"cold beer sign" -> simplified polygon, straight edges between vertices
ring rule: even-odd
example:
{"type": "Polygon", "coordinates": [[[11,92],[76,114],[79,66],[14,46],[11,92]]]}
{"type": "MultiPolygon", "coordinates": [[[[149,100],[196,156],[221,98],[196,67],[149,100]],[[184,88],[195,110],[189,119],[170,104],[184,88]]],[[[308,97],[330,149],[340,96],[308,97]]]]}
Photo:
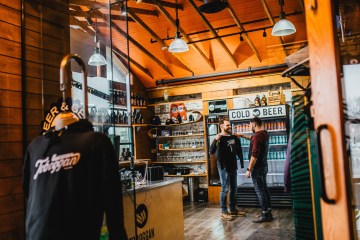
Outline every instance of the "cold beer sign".
{"type": "Polygon", "coordinates": [[[256,116],[260,118],[278,117],[282,116],[286,116],[286,105],[278,105],[274,106],[270,106],[253,108],[229,110],[229,117],[230,121],[243,120],[251,119],[256,116]]]}

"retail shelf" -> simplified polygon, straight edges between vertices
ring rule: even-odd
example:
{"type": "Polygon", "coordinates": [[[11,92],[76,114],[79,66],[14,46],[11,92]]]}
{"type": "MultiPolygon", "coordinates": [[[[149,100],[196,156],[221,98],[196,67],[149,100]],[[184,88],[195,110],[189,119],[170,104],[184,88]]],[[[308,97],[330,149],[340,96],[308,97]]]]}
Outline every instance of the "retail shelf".
{"type": "Polygon", "coordinates": [[[147,109],[147,106],[131,106],[131,107],[133,110],[136,109],[147,109]]]}
{"type": "Polygon", "coordinates": [[[164,177],[207,177],[207,174],[189,174],[187,175],[164,175],[164,177]]]}
{"type": "Polygon", "coordinates": [[[168,149],[159,149],[159,151],[191,151],[200,150],[204,150],[205,148],[203,147],[201,148],[187,148],[171,149],[172,148],[168,149]]]}
{"type": "Polygon", "coordinates": [[[175,124],[161,125],[163,124],[159,125],[155,125],[149,124],[149,126],[156,127],[173,127],[185,125],[192,124],[200,122],[202,122],[202,118],[200,118],[200,119],[196,121],[187,122],[185,123],[175,124]]]}
{"type": "Polygon", "coordinates": [[[196,99],[194,100],[184,100],[180,101],[168,102],[158,103],[152,104],[148,104],[148,106],[158,106],[170,104],[184,103],[195,102],[201,102],[202,104],[202,99],[196,99]]]}
{"type": "Polygon", "coordinates": [[[133,127],[143,127],[148,126],[148,124],[132,124],[133,127]]]}
{"type": "Polygon", "coordinates": [[[185,135],[169,136],[162,136],[152,137],[155,138],[160,138],[158,139],[165,138],[179,138],[194,137],[204,137],[204,134],[188,134],[190,135],[185,135]]]}
{"type": "Polygon", "coordinates": [[[108,126],[112,127],[110,126],[121,127],[129,127],[132,125],[126,124],[121,124],[105,123],[97,123],[93,122],[92,125],[96,127],[97,126],[108,126]]]}
{"type": "Polygon", "coordinates": [[[175,164],[173,165],[180,164],[190,164],[188,165],[195,164],[204,164],[207,162],[205,161],[193,161],[177,162],[167,162],[153,161],[152,164],[156,165],[160,165],[175,164]]]}
{"type": "Polygon", "coordinates": [[[126,110],[127,108],[127,106],[126,105],[122,105],[114,104],[110,103],[110,106],[112,106],[117,109],[121,109],[126,110]]]}

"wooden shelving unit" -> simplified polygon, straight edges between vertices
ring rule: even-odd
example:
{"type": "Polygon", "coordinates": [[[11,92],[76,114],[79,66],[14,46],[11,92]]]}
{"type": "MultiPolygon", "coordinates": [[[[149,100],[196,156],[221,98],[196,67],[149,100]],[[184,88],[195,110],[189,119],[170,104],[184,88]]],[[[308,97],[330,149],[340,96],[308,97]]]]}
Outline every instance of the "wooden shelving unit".
{"type": "Polygon", "coordinates": [[[168,162],[152,161],[154,162],[150,162],[154,165],[166,165],[170,164],[174,165],[181,164],[187,165],[186,164],[192,165],[190,164],[204,164],[207,162],[205,161],[193,161],[187,162],[189,161],[181,162],[168,162]]]}
{"type": "Polygon", "coordinates": [[[187,148],[171,149],[158,149],[158,151],[191,151],[200,150],[204,150],[205,148],[203,147],[201,148],[187,148]]]}
{"type": "Polygon", "coordinates": [[[132,110],[137,109],[147,109],[147,106],[131,106],[132,110]]]}
{"type": "Polygon", "coordinates": [[[132,124],[133,127],[144,127],[148,126],[148,124],[132,124]]]}
{"type": "Polygon", "coordinates": [[[93,122],[92,125],[95,126],[108,126],[123,127],[131,127],[131,125],[127,124],[120,124],[104,123],[97,123],[93,122]]]}
{"type": "Polygon", "coordinates": [[[153,139],[159,138],[160,139],[175,138],[184,138],[199,137],[204,137],[204,134],[188,134],[190,135],[185,135],[169,136],[164,136],[150,137],[153,139]]]}

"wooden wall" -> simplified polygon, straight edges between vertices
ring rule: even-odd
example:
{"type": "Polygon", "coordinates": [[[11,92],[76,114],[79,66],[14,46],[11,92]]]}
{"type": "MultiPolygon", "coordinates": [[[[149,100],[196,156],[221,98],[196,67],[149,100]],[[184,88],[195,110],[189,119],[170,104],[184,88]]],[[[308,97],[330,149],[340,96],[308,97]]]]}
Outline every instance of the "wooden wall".
{"type": "Polygon", "coordinates": [[[0,24],[2,31],[0,31],[0,133],[0,230],[0,239],[23,239],[23,228],[24,224],[23,220],[24,216],[23,207],[23,196],[21,188],[21,178],[22,158],[23,154],[22,149],[22,114],[21,91],[22,87],[21,82],[21,24],[20,1],[6,1],[0,0],[0,24]]]}
{"type": "Polygon", "coordinates": [[[34,1],[26,1],[26,17],[25,57],[21,54],[21,0],[0,0],[0,25],[2,30],[0,33],[0,154],[0,240],[18,240],[24,238],[24,204],[21,183],[21,172],[23,161],[22,112],[22,71],[21,60],[23,56],[26,60],[26,83],[26,114],[27,120],[26,125],[27,129],[26,138],[28,143],[39,134],[41,120],[43,116],[44,108],[47,108],[50,102],[59,95],[58,90],[59,67],[61,57],[68,52],[68,29],[67,4],[63,1],[52,1],[51,5],[42,5],[34,1]]]}

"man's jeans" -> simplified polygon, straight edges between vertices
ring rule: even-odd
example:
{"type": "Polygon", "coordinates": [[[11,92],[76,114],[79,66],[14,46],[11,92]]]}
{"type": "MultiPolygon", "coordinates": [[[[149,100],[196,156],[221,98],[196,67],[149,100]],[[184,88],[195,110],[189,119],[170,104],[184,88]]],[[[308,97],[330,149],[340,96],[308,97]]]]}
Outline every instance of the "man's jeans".
{"type": "Polygon", "coordinates": [[[225,168],[221,170],[220,166],[218,166],[218,170],[220,178],[221,185],[220,200],[221,208],[223,213],[228,211],[227,210],[227,204],[226,206],[227,194],[230,187],[230,211],[236,211],[236,200],[237,180],[237,171],[235,170],[230,173],[227,172],[225,168]]]}
{"type": "Polygon", "coordinates": [[[271,207],[271,200],[269,190],[268,190],[266,177],[267,173],[267,169],[261,168],[263,169],[253,169],[251,175],[255,190],[256,193],[258,197],[262,212],[263,211],[267,211],[272,208],[271,207]]]}

